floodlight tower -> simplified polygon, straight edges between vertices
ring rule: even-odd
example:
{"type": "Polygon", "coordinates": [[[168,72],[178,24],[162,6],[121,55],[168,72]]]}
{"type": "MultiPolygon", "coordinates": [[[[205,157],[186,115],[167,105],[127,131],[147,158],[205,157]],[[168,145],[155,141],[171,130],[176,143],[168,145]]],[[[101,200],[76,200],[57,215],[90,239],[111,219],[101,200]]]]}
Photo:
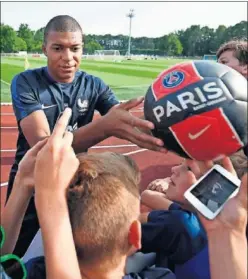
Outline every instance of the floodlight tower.
{"type": "Polygon", "coordinates": [[[129,25],[129,35],[128,48],[127,57],[130,57],[131,53],[131,31],[132,23],[132,19],[135,15],[134,14],[134,9],[130,9],[130,12],[125,16],[129,17],[130,20],[129,25]]]}

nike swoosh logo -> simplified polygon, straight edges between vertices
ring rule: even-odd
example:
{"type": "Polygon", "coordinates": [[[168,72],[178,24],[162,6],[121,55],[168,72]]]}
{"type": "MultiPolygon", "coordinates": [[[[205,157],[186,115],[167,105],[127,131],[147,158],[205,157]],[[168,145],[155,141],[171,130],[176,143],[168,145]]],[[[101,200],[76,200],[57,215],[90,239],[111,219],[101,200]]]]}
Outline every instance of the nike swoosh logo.
{"type": "Polygon", "coordinates": [[[42,109],[46,109],[57,106],[57,104],[52,105],[48,106],[45,106],[43,103],[42,105],[42,109]]]}
{"type": "Polygon", "coordinates": [[[211,124],[210,124],[204,128],[198,132],[199,133],[193,134],[189,133],[189,137],[191,140],[195,140],[196,139],[202,135],[204,133],[210,128],[211,124]]]}

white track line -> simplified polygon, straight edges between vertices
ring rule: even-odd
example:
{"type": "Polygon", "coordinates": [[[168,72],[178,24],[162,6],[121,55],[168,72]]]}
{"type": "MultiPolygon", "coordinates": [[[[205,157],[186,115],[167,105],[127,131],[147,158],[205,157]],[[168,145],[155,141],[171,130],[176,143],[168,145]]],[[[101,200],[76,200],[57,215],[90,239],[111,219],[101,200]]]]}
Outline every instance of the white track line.
{"type": "MultiPolygon", "coordinates": [[[[125,144],[121,145],[104,145],[94,146],[89,149],[100,149],[115,148],[119,148],[134,147],[138,147],[137,145],[133,144],[125,144]]],[[[1,150],[0,151],[1,152],[16,152],[16,149],[3,149],[1,150]]]]}
{"type": "Polygon", "coordinates": [[[7,82],[1,79],[1,83],[2,82],[7,85],[10,86],[10,83],[7,82]]]}
{"type": "Polygon", "coordinates": [[[130,155],[142,152],[149,150],[147,149],[140,149],[138,150],[132,151],[127,153],[123,153],[123,155],[130,155]]]}
{"type": "MultiPolygon", "coordinates": [[[[139,149],[141,150],[132,151],[127,153],[123,153],[123,155],[127,155],[125,156],[130,155],[142,152],[147,151],[147,149],[139,149]]],[[[1,187],[7,186],[8,184],[8,182],[3,182],[5,183],[1,183],[0,186],[1,187]]]]}
{"type": "Polygon", "coordinates": [[[0,113],[1,116],[7,116],[11,115],[12,116],[13,115],[14,117],[14,113],[0,113]]]}
{"type": "Polygon", "coordinates": [[[3,129],[18,129],[18,127],[16,126],[11,127],[7,127],[1,126],[0,128],[3,129]]]}

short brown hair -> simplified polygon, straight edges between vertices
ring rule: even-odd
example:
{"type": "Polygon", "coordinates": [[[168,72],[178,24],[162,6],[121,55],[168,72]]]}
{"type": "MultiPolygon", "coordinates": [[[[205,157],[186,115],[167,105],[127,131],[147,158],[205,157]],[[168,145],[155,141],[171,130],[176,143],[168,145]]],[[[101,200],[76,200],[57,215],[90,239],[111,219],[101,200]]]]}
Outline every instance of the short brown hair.
{"type": "Polygon", "coordinates": [[[126,255],[130,247],[128,240],[128,235],[131,223],[138,219],[139,211],[139,171],[137,166],[133,160],[121,154],[111,153],[83,154],[78,155],[80,165],[77,173],[69,188],[67,197],[71,223],[77,253],[79,261],[83,266],[95,265],[99,263],[103,264],[105,268],[108,264],[112,266],[118,263],[120,256],[126,255]]]}
{"type": "Polygon", "coordinates": [[[238,59],[241,65],[248,64],[248,45],[247,41],[243,40],[232,40],[221,45],[216,54],[218,60],[219,58],[223,52],[228,51],[232,51],[234,52],[234,56],[238,59]]]}

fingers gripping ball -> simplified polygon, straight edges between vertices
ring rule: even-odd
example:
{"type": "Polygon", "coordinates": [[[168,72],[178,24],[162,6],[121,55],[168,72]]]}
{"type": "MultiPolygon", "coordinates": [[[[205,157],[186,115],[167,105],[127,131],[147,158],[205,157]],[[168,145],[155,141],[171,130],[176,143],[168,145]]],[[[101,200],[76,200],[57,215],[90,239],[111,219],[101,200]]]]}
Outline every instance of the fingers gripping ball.
{"type": "Polygon", "coordinates": [[[154,123],[155,127],[153,131],[153,135],[163,140],[166,148],[186,158],[192,158],[198,160],[215,160],[225,155],[229,155],[233,153],[247,145],[247,81],[244,77],[234,70],[224,65],[209,61],[194,61],[176,65],[162,72],[149,88],[145,97],[144,110],[145,118],[154,123]]]}

